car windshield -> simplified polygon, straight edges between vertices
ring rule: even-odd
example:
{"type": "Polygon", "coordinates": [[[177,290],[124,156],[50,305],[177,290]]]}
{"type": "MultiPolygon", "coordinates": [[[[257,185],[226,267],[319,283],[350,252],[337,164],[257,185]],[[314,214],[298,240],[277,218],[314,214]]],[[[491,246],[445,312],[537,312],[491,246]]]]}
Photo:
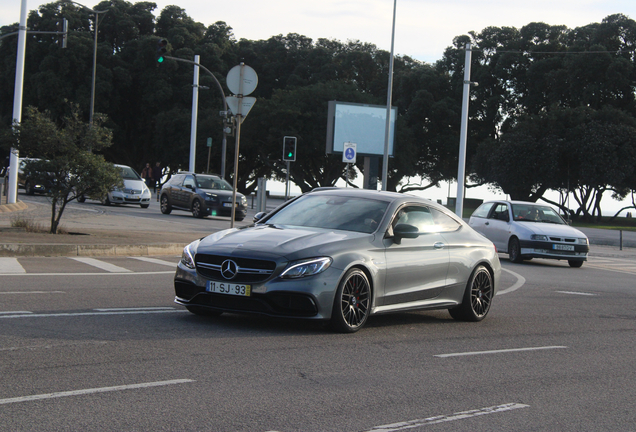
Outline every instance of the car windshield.
{"type": "Polygon", "coordinates": [[[512,209],[514,217],[514,221],[531,222],[538,222],[560,224],[565,224],[561,216],[557,214],[555,210],[548,206],[544,206],[528,204],[512,204],[512,209]]]}
{"type": "Polygon", "coordinates": [[[122,178],[126,180],[137,180],[141,179],[139,175],[135,170],[130,167],[126,166],[121,166],[123,167],[119,167],[121,171],[122,178]]]}
{"type": "Polygon", "coordinates": [[[314,195],[310,194],[302,197],[285,207],[266,221],[267,225],[280,225],[308,227],[352,231],[366,233],[371,233],[375,231],[387,210],[388,202],[372,199],[330,195],[314,195]]]}
{"type": "Polygon", "coordinates": [[[232,191],[232,186],[228,182],[223,179],[217,177],[209,176],[203,176],[197,175],[196,178],[198,188],[219,190],[223,190],[232,191]]]}

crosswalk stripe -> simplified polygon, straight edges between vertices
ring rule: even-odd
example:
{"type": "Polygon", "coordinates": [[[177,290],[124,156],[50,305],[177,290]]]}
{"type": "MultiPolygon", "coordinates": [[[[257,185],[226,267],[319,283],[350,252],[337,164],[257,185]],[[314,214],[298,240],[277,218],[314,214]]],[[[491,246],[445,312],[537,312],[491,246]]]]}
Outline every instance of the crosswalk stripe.
{"type": "Polygon", "coordinates": [[[157,264],[173,267],[176,267],[177,263],[175,262],[170,262],[154,258],[144,257],[129,257],[131,258],[142,261],[157,264]]]}
{"type": "Polygon", "coordinates": [[[102,261],[93,258],[81,257],[70,257],[74,260],[109,272],[116,273],[132,273],[131,270],[102,261]]]}
{"type": "Polygon", "coordinates": [[[19,262],[17,258],[0,258],[0,273],[8,273],[17,274],[26,273],[26,271],[19,262]]]}

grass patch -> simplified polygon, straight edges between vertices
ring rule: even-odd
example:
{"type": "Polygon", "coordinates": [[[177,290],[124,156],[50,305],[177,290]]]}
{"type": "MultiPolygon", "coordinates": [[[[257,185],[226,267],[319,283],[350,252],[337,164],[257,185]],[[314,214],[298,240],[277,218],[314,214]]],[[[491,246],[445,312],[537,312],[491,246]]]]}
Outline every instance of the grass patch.
{"type": "Polygon", "coordinates": [[[636,218],[632,218],[618,217],[612,220],[612,217],[602,217],[600,221],[598,220],[594,221],[574,220],[572,222],[572,226],[577,227],[581,227],[603,229],[613,230],[634,231],[636,232],[636,218]]]}
{"type": "MultiPolygon", "coordinates": [[[[11,216],[11,227],[19,228],[23,228],[26,232],[33,233],[50,233],[50,228],[45,227],[42,223],[34,221],[34,219],[18,212],[11,216]]],[[[58,226],[57,234],[68,234],[68,231],[64,227],[58,226]]]]}

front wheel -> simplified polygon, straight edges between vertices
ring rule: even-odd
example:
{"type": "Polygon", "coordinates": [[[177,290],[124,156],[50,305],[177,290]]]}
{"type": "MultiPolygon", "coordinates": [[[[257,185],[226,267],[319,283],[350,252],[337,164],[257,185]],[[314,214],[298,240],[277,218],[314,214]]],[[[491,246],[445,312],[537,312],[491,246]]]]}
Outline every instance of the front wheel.
{"type": "Polygon", "coordinates": [[[348,271],[339,283],[334,302],[330,324],[333,330],[343,333],[352,333],[357,331],[364,326],[370,313],[371,299],[371,290],[369,281],[365,273],[356,267],[348,271]]]}
{"type": "Polygon", "coordinates": [[[199,200],[195,200],[192,205],[192,213],[193,217],[198,218],[202,218],[206,215],[199,200]]]}
{"type": "Polygon", "coordinates": [[[167,195],[163,195],[161,198],[160,205],[160,209],[162,214],[170,214],[172,210],[172,208],[170,204],[169,205],[169,200],[167,195]]]}
{"type": "Polygon", "coordinates": [[[569,266],[575,268],[579,268],[583,265],[583,261],[575,260],[568,260],[568,262],[569,266]]]}
{"type": "Polygon", "coordinates": [[[465,291],[461,305],[453,309],[449,309],[449,313],[454,319],[464,321],[472,321],[474,322],[483,320],[489,312],[493,296],[493,282],[491,274],[485,266],[479,265],[474,271],[470,278],[465,291]]]}
{"type": "Polygon", "coordinates": [[[149,204],[140,204],[140,207],[145,209],[146,208],[150,207],[149,206],[149,204]]]}
{"type": "Polygon", "coordinates": [[[508,251],[509,256],[509,260],[514,263],[521,263],[523,260],[521,256],[521,251],[520,244],[519,240],[515,237],[514,237],[509,240],[508,251]]]}
{"type": "Polygon", "coordinates": [[[109,197],[107,194],[102,200],[102,205],[106,206],[110,206],[111,202],[110,203],[109,197]]]}

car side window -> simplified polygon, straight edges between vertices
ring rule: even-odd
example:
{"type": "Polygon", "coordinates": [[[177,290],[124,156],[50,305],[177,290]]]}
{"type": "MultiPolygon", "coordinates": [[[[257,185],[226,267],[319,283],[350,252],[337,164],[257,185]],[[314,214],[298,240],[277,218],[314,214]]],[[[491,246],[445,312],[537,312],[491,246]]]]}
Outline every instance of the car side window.
{"type": "Polygon", "coordinates": [[[438,210],[431,208],[430,210],[438,230],[437,232],[450,232],[455,231],[461,227],[460,221],[459,222],[448,215],[438,210]]]}
{"type": "Polygon", "coordinates": [[[193,190],[195,187],[196,186],[194,177],[190,175],[187,175],[184,180],[183,185],[183,187],[191,186],[193,190]]]}
{"type": "Polygon", "coordinates": [[[508,205],[502,203],[498,203],[490,214],[489,219],[496,219],[498,220],[509,221],[508,205]]]}
{"type": "Polygon", "coordinates": [[[408,206],[399,210],[392,224],[393,229],[397,224],[408,224],[416,227],[420,233],[430,233],[449,232],[457,230],[461,225],[458,221],[438,210],[424,206],[408,206]]]}
{"type": "Polygon", "coordinates": [[[489,213],[491,209],[495,203],[484,203],[475,210],[472,215],[474,217],[478,217],[487,218],[489,213]]]}
{"type": "Polygon", "coordinates": [[[177,174],[170,179],[168,183],[173,186],[180,186],[185,176],[182,174],[177,174]]]}

